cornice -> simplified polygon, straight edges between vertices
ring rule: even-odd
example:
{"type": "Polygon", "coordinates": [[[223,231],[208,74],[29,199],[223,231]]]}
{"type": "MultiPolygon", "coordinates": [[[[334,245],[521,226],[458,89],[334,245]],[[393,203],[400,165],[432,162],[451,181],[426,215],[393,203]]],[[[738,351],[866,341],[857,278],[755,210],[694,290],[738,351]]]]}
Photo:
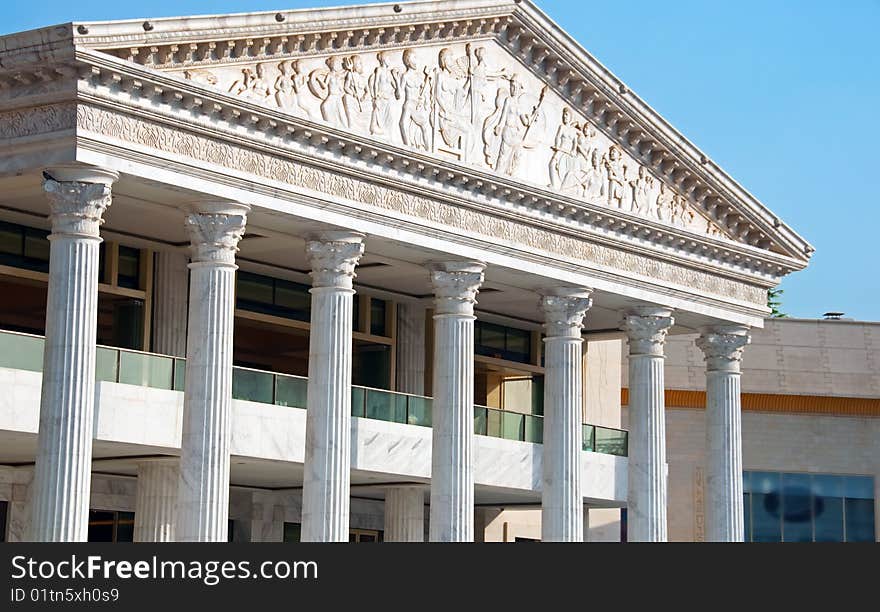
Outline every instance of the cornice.
{"type": "Polygon", "coordinates": [[[717,239],[553,192],[544,188],[405,148],[286,114],[183,79],[141,67],[92,51],[80,50],[80,98],[196,128],[213,130],[215,136],[242,144],[267,146],[297,157],[298,161],[393,184],[397,188],[487,211],[613,246],[691,266],[717,268],[717,273],[764,286],[773,286],[782,275],[803,266],[797,261],[753,246],[717,239]],[[248,138],[242,141],[243,130],[248,138]]]}
{"type": "Polygon", "coordinates": [[[805,266],[814,249],[637,96],[630,89],[528,0],[460,0],[435,2],[426,1],[333,8],[211,16],[71,24],[74,40],[80,46],[104,50],[125,60],[155,68],[181,68],[219,62],[250,62],[302,55],[332,54],[349,49],[377,49],[492,37],[632,155],[680,191],[703,214],[743,242],[787,255],[797,270],[805,266]]]}

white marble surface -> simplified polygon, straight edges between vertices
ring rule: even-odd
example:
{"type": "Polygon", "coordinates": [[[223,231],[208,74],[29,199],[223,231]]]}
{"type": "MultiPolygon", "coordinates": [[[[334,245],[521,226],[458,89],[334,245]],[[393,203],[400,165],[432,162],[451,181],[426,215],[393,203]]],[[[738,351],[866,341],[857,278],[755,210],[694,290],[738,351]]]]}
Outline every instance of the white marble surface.
{"type": "Polygon", "coordinates": [[[581,288],[559,288],[545,293],[541,300],[545,321],[544,357],[545,361],[544,396],[542,508],[542,541],[583,542],[583,501],[580,462],[583,440],[583,342],[581,335],[584,315],[591,305],[588,290],[581,288]]]}
{"type": "Polygon", "coordinates": [[[425,381],[425,354],[426,308],[420,304],[403,302],[397,302],[396,355],[396,387],[398,391],[418,395],[424,395],[425,381]]]}
{"type": "Polygon", "coordinates": [[[111,186],[118,176],[115,172],[89,168],[61,167],[48,169],[43,187],[48,196],[52,226],[46,321],[46,332],[41,393],[40,421],[33,486],[33,500],[29,539],[36,541],[81,542],[87,539],[95,386],[95,369],[100,228],[104,212],[111,202],[111,186]]]}
{"type": "Polygon", "coordinates": [[[722,542],[735,542],[743,540],[744,528],[741,405],[741,368],[743,349],[749,342],[748,329],[740,326],[715,326],[704,328],[697,344],[706,357],[706,451],[707,461],[705,511],[705,537],[707,541],[722,542]]]}
{"type": "Polygon", "coordinates": [[[175,251],[157,251],[155,255],[152,332],[153,342],[151,350],[156,353],[181,357],[186,357],[186,349],[188,306],[189,272],[188,265],[189,259],[186,253],[175,251]]]}
{"type": "Polygon", "coordinates": [[[627,527],[629,541],[663,542],[667,540],[667,498],[664,363],[663,351],[666,334],[674,322],[670,310],[656,307],[642,307],[629,312],[624,316],[623,327],[628,337],[629,347],[629,465],[627,527]]]}
{"type": "Polygon", "coordinates": [[[429,530],[431,541],[469,542],[474,540],[474,478],[473,467],[474,409],[474,307],[476,294],[484,279],[483,270],[486,265],[476,262],[443,262],[429,266],[435,301],[434,332],[432,429],[433,433],[431,505],[429,530]]]}
{"type": "Polygon", "coordinates": [[[247,206],[221,202],[202,202],[195,204],[186,221],[192,247],[186,370],[180,474],[175,538],[179,541],[226,541],[229,491],[232,384],[233,325],[235,301],[235,253],[246,223],[247,206]]]}
{"type": "Polygon", "coordinates": [[[175,540],[176,511],[179,481],[179,460],[175,459],[143,461],[138,464],[134,533],[134,542],[171,542],[175,540]]]}
{"type": "Polygon", "coordinates": [[[308,542],[346,542],[349,536],[351,424],[352,313],[354,292],[352,285],[354,270],[364,250],[362,234],[328,232],[314,237],[306,243],[306,253],[311,266],[311,323],[309,339],[309,370],[303,492],[302,540],[308,542]]]}
{"type": "Polygon", "coordinates": [[[426,486],[401,486],[386,488],[384,508],[384,542],[424,542],[425,528],[425,494],[426,486]]]}

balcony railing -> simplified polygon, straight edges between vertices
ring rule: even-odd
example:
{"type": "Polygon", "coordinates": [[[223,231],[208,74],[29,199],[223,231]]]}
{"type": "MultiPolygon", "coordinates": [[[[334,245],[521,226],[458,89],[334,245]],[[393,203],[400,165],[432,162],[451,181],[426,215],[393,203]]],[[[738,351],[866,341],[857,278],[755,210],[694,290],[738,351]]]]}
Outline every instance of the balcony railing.
{"type": "MultiPolygon", "coordinates": [[[[185,359],[133,350],[99,346],[96,355],[96,380],[121,383],[183,392],[185,379],[185,359]]],[[[359,386],[352,386],[351,408],[353,416],[418,426],[431,427],[432,398],[359,386]]],[[[305,409],[307,405],[307,378],[235,366],[233,370],[233,398],[280,406],[305,409]]],[[[482,406],[474,406],[474,434],[526,442],[543,443],[543,416],[524,414],[482,406]]],[[[42,372],[44,337],[8,331],[0,331],[0,367],[42,372]]],[[[627,456],[628,431],[583,424],[583,450],[619,456],[627,456]]]]}

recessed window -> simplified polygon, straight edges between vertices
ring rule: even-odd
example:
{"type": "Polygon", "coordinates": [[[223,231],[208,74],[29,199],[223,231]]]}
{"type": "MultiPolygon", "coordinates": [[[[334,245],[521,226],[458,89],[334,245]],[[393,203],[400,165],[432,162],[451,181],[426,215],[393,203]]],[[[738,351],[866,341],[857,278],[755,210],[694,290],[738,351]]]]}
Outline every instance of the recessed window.
{"type": "Polygon", "coordinates": [[[88,537],[88,542],[133,542],[134,518],[134,512],[95,510],[89,510],[88,537]]]}
{"type": "Polygon", "coordinates": [[[873,477],[868,476],[851,476],[816,474],[764,472],[743,472],[745,540],[759,542],[844,542],[875,541],[874,493],[873,477]]]}
{"type": "Polygon", "coordinates": [[[281,279],[240,271],[237,276],[236,287],[236,302],[237,308],[302,321],[310,321],[310,286],[281,279]]]}
{"type": "Polygon", "coordinates": [[[4,265],[48,273],[49,267],[49,256],[50,244],[48,240],[49,232],[45,230],[8,223],[0,222],[0,265],[4,265]]]}
{"type": "Polygon", "coordinates": [[[387,336],[386,327],[386,317],[387,301],[373,298],[370,301],[370,334],[378,336],[387,336]]]}
{"type": "Polygon", "coordinates": [[[117,282],[118,286],[127,288],[136,289],[140,289],[140,261],[141,253],[139,249],[123,246],[118,246],[118,269],[117,282]]]}
{"type": "Polygon", "coordinates": [[[531,363],[531,331],[523,330],[485,322],[477,321],[475,325],[475,352],[479,355],[523,363],[531,363]]]}

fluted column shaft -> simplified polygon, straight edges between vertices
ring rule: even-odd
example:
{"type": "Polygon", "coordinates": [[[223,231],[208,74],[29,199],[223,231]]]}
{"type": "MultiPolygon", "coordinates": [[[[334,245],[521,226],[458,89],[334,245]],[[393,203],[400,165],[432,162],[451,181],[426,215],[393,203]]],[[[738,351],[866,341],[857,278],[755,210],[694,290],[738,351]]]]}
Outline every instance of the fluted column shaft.
{"type": "Polygon", "coordinates": [[[153,337],[152,352],[179,357],[185,357],[186,352],[188,281],[189,277],[188,258],[185,253],[174,251],[160,251],[155,254],[153,305],[153,337]]]}
{"type": "Polygon", "coordinates": [[[134,523],[134,542],[174,542],[175,521],[179,481],[179,463],[177,459],[168,460],[146,461],[138,463],[136,503],[134,523]]]}
{"type": "Polygon", "coordinates": [[[315,236],[306,242],[306,253],[311,265],[312,287],[307,411],[302,516],[302,542],[347,542],[349,535],[351,423],[352,313],[354,292],[352,285],[356,266],[364,250],[363,235],[350,232],[326,232],[315,236]]]}
{"type": "Polygon", "coordinates": [[[667,540],[667,493],[664,380],[664,345],[667,332],[674,322],[670,310],[652,307],[634,308],[624,316],[623,325],[629,340],[629,430],[627,533],[628,541],[662,542],[667,540]]]}
{"type": "Polygon", "coordinates": [[[425,309],[421,304],[399,303],[397,307],[396,352],[396,384],[397,390],[406,393],[418,395],[424,395],[425,369],[425,309]]]}
{"type": "Polygon", "coordinates": [[[231,428],[231,404],[235,278],[237,245],[245,229],[247,205],[218,202],[203,202],[194,205],[186,219],[186,226],[191,240],[190,287],[182,442],[175,536],[177,541],[227,541],[231,428]]]}
{"type": "Polygon", "coordinates": [[[562,288],[548,292],[542,297],[541,304],[545,319],[545,354],[542,507],[542,541],[583,542],[584,519],[581,468],[583,407],[582,388],[582,343],[581,332],[584,316],[591,303],[588,290],[580,288],[562,288]]]}
{"type": "Polygon", "coordinates": [[[111,203],[111,185],[117,178],[116,173],[71,166],[47,169],[43,186],[49,201],[52,232],[50,236],[50,260],[40,415],[29,539],[35,541],[71,542],[87,540],[94,413],[99,247],[101,240],[99,233],[103,213],[111,203]]]}
{"type": "Polygon", "coordinates": [[[744,534],[741,421],[741,364],[743,349],[749,342],[748,328],[739,325],[704,327],[697,344],[705,354],[707,369],[706,444],[707,468],[705,523],[707,541],[724,542],[743,542],[744,534]]]}
{"type": "Polygon", "coordinates": [[[431,280],[435,295],[432,430],[432,470],[429,537],[431,541],[472,542],[474,538],[474,485],[473,462],[474,411],[473,406],[474,384],[474,313],[475,298],[483,279],[484,264],[473,262],[445,262],[431,265],[431,280]]]}
{"type": "Polygon", "coordinates": [[[423,488],[418,486],[400,486],[387,488],[385,494],[384,513],[384,542],[424,542],[424,495],[423,488]]]}

